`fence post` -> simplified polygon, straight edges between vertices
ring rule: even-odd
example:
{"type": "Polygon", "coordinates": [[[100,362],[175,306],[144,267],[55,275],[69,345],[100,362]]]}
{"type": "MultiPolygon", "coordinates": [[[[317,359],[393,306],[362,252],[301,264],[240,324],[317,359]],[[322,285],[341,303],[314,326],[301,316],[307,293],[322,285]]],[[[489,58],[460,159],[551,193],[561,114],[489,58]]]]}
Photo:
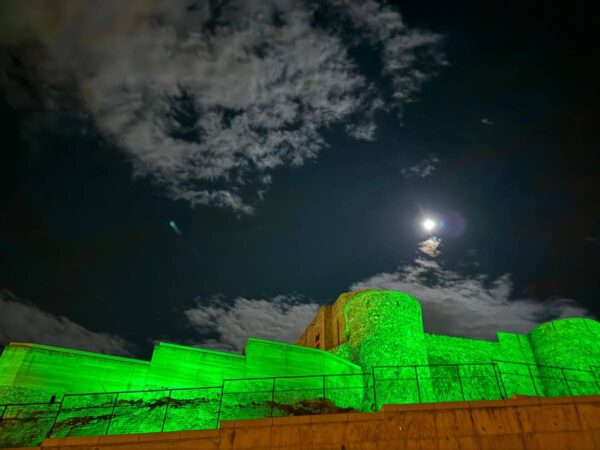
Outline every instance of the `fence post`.
{"type": "MultiPolygon", "coordinates": [[[[50,438],[52,434],[53,430],[55,426],[59,415],[61,411],[65,396],[64,394],[61,400],[59,408],[58,408],[54,418],[54,420],[46,436],[48,438],[50,438]]],[[[6,410],[7,407],[5,407],[5,410],[6,410]]],[[[2,413],[4,414],[5,411],[2,413]]]]}
{"type": "Polygon", "coordinates": [[[8,406],[9,405],[3,405],[2,414],[0,414],[0,419],[2,419],[8,406]]]}
{"type": "Polygon", "coordinates": [[[414,366],[416,384],[419,402],[420,403],[422,403],[422,400],[420,390],[420,386],[418,374],[417,365],[414,366]]]}
{"type": "Polygon", "coordinates": [[[457,364],[456,367],[457,371],[457,375],[460,387],[461,393],[461,394],[463,401],[466,401],[464,393],[460,372],[460,365],[457,364]]]}
{"type": "Polygon", "coordinates": [[[505,392],[503,396],[503,394],[498,377],[498,375],[496,371],[497,365],[496,363],[492,362],[492,365],[496,382],[497,385],[500,398],[501,399],[506,398],[505,392]]]}
{"type": "Polygon", "coordinates": [[[561,368],[561,372],[566,385],[570,396],[573,396],[568,380],[566,377],[564,370],[564,368],[561,368]]]}
{"type": "Polygon", "coordinates": [[[374,412],[378,411],[377,398],[376,380],[375,373],[375,367],[372,367],[373,388],[374,408],[374,412]]]}
{"type": "Polygon", "coordinates": [[[219,401],[219,406],[217,414],[216,428],[218,429],[220,425],[220,419],[223,401],[224,393],[224,384],[225,380],[222,381],[220,400],[219,401]]]}
{"type": "Polygon", "coordinates": [[[592,375],[593,376],[595,381],[598,386],[599,390],[598,392],[600,395],[600,377],[596,376],[596,366],[590,366],[592,375]]]}
{"type": "Polygon", "coordinates": [[[498,371],[500,381],[504,397],[503,398],[507,399],[508,397],[507,391],[506,388],[504,381],[503,375],[501,369],[501,367],[496,363],[498,371]]]}
{"type": "Polygon", "coordinates": [[[112,406],[111,413],[109,417],[109,420],[105,431],[105,435],[108,435],[109,430],[115,410],[119,394],[120,393],[116,393],[114,401],[112,406]]]}
{"type": "Polygon", "coordinates": [[[322,395],[321,410],[321,414],[324,414],[325,407],[326,391],[326,385],[325,387],[326,381],[326,375],[323,375],[322,378],[322,395]]]}
{"type": "Polygon", "coordinates": [[[526,364],[530,377],[531,380],[536,394],[536,396],[540,396],[537,388],[537,384],[535,380],[531,370],[531,366],[528,364],[526,364]]]}
{"type": "Polygon", "coordinates": [[[168,393],[167,402],[163,419],[161,428],[161,432],[165,431],[164,430],[166,420],[170,403],[172,392],[172,388],[168,393]]]}
{"type": "Polygon", "coordinates": [[[271,417],[273,417],[274,406],[275,402],[275,385],[276,379],[277,378],[273,377],[272,382],[272,391],[271,410],[271,417]]]}

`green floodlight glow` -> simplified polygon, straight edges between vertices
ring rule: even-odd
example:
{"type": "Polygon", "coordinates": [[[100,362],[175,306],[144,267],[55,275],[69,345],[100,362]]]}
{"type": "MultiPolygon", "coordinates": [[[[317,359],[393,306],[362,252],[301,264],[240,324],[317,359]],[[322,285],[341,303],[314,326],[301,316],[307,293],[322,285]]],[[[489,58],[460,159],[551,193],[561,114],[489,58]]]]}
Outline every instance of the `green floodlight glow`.
{"type": "Polygon", "coordinates": [[[424,333],[419,300],[401,292],[368,290],[342,294],[329,314],[330,326],[336,322],[339,346],[325,350],[250,338],[242,355],[165,343],[156,345],[150,362],[42,345],[11,343],[0,356],[0,447],[38,445],[46,434],[55,437],[169,431],[216,428],[221,420],[307,414],[377,410],[384,404],[494,399],[507,398],[514,394],[549,396],[600,394],[600,323],[590,319],[562,319],[540,325],[527,335],[499,332],[497,342],[424,333]]]}

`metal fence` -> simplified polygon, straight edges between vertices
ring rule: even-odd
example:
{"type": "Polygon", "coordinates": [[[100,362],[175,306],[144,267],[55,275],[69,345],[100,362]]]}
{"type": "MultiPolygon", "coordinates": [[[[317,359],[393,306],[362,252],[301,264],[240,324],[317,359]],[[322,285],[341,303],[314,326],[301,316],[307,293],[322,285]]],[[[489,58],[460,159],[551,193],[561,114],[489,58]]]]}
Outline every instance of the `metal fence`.
{"type": "Polygon", "coordinates": [[[564,396],[600,394],[600,368],[592,367],[589,371],[500,361],[484,364],[450,364],[372,367],[371,372],[358,374],[232,379],[224,380],[221,386],[211,387],[81,394],[66,394],[59,402],[0,405],[0,447],[36,446],[46,437],[85,436],[219,428],[220,421],[256,418],[379,410],[382,405],[453,401],[490,400],[508,398],[513,395],[564,396]]]}
{"type": "Polygon", "coordinates": [[[600,394],[600,371],[575,369],[502,361],[495,361],[491,363],[475,364],[448,364],[401,366],[379,366],[373,368],[376,400],[376,409],[385,404],[402,404],[453,401],[493,400],[509,398],[513,395],[522,395],[548,397],[586,395],[600,394]]]}

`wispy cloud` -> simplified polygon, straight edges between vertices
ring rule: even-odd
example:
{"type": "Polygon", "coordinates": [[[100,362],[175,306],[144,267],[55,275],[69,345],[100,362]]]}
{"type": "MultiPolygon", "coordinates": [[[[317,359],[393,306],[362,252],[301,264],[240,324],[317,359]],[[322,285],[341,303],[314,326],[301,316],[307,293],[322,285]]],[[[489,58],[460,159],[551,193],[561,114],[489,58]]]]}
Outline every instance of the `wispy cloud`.
{"type": "Polygon", "coordinates": [[[349,135],[356,139],[368,141],[372,141],[375,140],[375,134],[377,129],[376,124],[372,121],[364,122],[364,123],[348,125],[346,126],[346,130],[349,135]]]}
{"type": "Polygon", "coordinates": [[[400,267],[396,271],[379,273],[351,285],[350,290],[373,289],[398,290],[412,295],[421,301],[425,327],[427,332],[487,339],[494,339],[498,331],[526,333],[539,324],[556,318],[589,316],[589,312],[570,299],[556,298],[541,301],[533,299],[514,297],[513,286],[509,274],[493,279],[481,274],[470,276],[446,269],[438,261],[418,259],[412,264],[400,267]]]}
{"type": "Polygon", "coordinates": [[[440,161],[435,155],[430,155],[425,158],[417,163],[411,166],[406,167],[401,170],[402,175],[407,179],[414,178],[424,178],[433,174],[437,166],[440,161]]]}
{"type": "Polygon", "coordinates": [[[343,11],[348,14],[356,28],[366,36],[372,43],[376,43],[382,47],[381,58],[383,66],[383,75],[389,76],[393,84],[392,102],[401,112],[404,102],[412,100],[414,95],[420,88],[423,82],[429,79],[437,67],[448,64],[445,58],[436,45],[440,42],[441,36],[426,30],[414,29],[409,29],[403,22],[401,14],[387,3],[373,0],[344,0],[336,3],[342,6],[343,11]]]}
{"type": "Polygon", "coordinates": [[[113,334],[91,331],[73,322],[65,317],[52,314],[42,310],[35,306],[19,299],[6,290],[0,290],[0,346],[5,346],[12,342],[21,342],[51,345],[115,355],[131,356],[135,351],[135,347],[124,339],[113,334]]]}
{"type": "MultiPolygon", "coordinates": [[[[126,2],[110,0],[101,3],[57,1],[41,3],[27,0],[4,1],[0,10],[3,20],[0,43],[19,54],[19,70],[42,91],[41,97],[48,108],[66,104],[66,92],[73,94],[72,101],[83,106],[104,136],[122,148],[129,156],[136,176],[152,177],[170,197],[198,205],[215,205],[250,214],[254,203],[265,192],[265,176],[280,166],[297,166],[315,157],[326,144],[320,130],[334,123],[345,123],[349,136],[370,141],[376,136],[375,112],[382,109],[401,111],[406,103],[414,99],[422,84],[444,60],[436,49],[441,37],[432,33],[409,29],[394,8],[371,0],[332,2],[332,21],[349,20],[355,31],[344,35],[341,27],[317,25],[313,14],[324,5],[298,0],[233,0],[226,2],[199,2],[192,7],[186,2],[131,0],[126,2]],[[379,51],[383,67],[382,76],[390,80],[394,90],[389,96],[364,76],[348,51],[358,37],[373,44],[373,51],[379,51]]],[[[25,92],[16,77],[4,76],[1,80],[10,87],[9,92],[25,92]]],[[[14,61],[5,60],[6,73],[16,70],[14,61]]]]}
{"type": "Polygon", "coordinates": [[[260,338],[289,343],[294,343],[318,311],[319,305],[307,302],[300,297],[289,295],[281,295],[267,299],[249,299],[238,297],[232,302],[228,302],[223,299],[198,300],[196,306],[184,312],[189,324],[195,329],[199,337],[193,344],[201,347],[236,352],[240,352],[249,337],[260,338]]]}
{"type": "Polygon", "coordinates": [[[495,123],[491,120],[486,118],[482,118],[480,121],[482,124],[487,125],[492,125],[495,123]]]}

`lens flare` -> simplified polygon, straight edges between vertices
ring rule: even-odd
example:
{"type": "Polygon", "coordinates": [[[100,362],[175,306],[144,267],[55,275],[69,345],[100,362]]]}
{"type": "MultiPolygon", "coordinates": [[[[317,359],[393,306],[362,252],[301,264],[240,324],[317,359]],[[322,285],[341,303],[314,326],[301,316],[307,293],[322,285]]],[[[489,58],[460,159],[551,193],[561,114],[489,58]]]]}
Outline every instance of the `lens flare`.
{"type": "Polygon", "coordinates": [[[175,233],[181,236],[182,235],[181,231],[177,225],[174,221],[170,221],[169,224],[169,225],[175,233]]]}

